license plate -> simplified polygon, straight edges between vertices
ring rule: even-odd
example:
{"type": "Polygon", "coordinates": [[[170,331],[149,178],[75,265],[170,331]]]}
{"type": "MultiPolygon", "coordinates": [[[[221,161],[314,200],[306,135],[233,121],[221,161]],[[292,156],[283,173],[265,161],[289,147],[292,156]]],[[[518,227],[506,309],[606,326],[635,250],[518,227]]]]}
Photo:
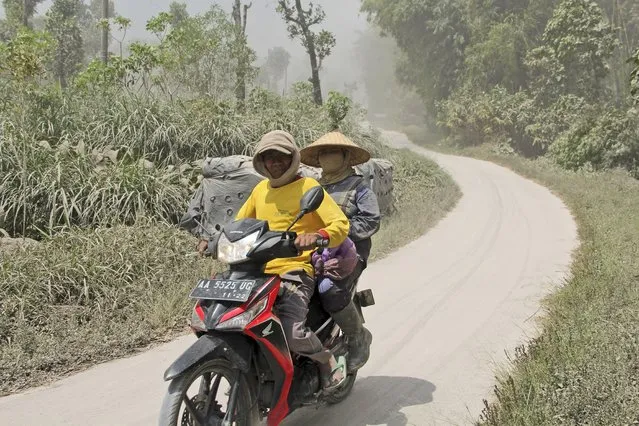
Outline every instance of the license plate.
{"type": "Polygon", "coordinates": [[[242,280],[202,279],[192,291],[189,297],[196,299],[205,299],[227,301],[245,302],[249,297],[256,284],[256,280],[242,280]]]}

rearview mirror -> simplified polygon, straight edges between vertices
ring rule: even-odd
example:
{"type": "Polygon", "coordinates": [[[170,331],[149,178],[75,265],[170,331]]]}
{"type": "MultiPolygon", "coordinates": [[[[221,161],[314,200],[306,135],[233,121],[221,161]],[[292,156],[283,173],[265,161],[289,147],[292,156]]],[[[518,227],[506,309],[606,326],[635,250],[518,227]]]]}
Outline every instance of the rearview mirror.
{"type": "Polygon", "coordinates": [[[320,186],[315,186],[306,192],[301,199],[300,204],[301,213],[304,214],[315,211],[319,208],[323,201],[325,190],[320,186]]]}

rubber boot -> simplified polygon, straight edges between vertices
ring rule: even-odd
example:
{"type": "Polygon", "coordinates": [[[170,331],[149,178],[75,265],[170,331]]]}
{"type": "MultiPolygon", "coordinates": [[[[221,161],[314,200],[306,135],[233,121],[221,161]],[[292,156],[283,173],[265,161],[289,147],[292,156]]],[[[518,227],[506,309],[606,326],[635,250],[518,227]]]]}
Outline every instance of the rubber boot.
{"type": "Polygon", "coordinates": [[[370,345],[372,341],[372,334],[362,325],[362,321],[358,311],[352,301],[342,310],[331,315],[345,335],[347,339],[348,350],[347,365],[347,371],[355,371],[362,367],[368,360],[370,353],[370,345]]]}

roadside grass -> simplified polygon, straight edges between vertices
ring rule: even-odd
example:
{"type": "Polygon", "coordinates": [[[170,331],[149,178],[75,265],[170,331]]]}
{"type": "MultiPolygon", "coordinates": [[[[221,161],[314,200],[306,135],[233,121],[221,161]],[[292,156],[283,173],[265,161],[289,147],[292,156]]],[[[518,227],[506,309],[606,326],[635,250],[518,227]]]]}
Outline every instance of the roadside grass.
{"type": "MultiPolygon", "coordinates": [[[[69,228],[36,244],[8,251],[0,251],[0,396],[48,383],[96,364],[129,355],[187,332],[186,322],[191,306],[187,294],[196,281],[221,266],[217,263],[194,255],[195,238],[162,222],[141,221],[132,226],[101,227],[90,229],[69,228]]],[[[421,235],[452,208],[461,194],[454,181],[431,161],[408,152],[379,148],[379,154],[392,161],[395,167],[394,184],[397,212],[383,219],[382,229],[375,237],[371,259],[378,259],[421,235]]]]}
{"type": "Polygon", "coordinates": [[[542,334],[516,351],[510,371],[496,372],[497,382],[494,394],[485,403],[485,408],[476,425],[631,425],[639,423],[639,182],[620,170],[595,173],[566,171],[546,159],[528,160],[518,156],[500,153],[498,148],[487,146],[457,149],[427,142],[428,138],[413,129],[410,135],[413,141],[431,149],[487,160],[504,166],[547,187],[564,200],[577,219],[581,244],[572,264],[572,279],[543,301],[545,314],[541,320],[542,334]]]}

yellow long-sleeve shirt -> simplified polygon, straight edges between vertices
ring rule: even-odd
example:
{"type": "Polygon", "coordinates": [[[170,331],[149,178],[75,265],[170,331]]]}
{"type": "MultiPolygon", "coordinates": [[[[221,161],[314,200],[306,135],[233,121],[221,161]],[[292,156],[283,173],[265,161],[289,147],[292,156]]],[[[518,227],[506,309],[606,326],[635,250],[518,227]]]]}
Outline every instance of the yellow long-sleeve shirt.
{"type": "MultiPolygon", "coordinates": [[[[273,189],[267,179],[258,183],[245,203],[236,215],[236,219],[251,218],[267,221],[271,231],[285,231],[300,211],[299,203],[304,193],[313,187],[320,185],[315,179],[302,177],[287,185],[273,189]]],[[[337,247],[345,240],[349,232],[349,221],[340,208],[330,196],[326,193],[321,205],[317,210],[302,217],[290,230],[298,234],[307,233],[313,233],[324,230],[329,237],[329,247],[337,247]]],[[[291,258],[275,259],[266,264],[265,273],[280,275],[290,271],[302,269],[313,277],[313,268],[310,262],[311,250],[303,252],[300,256],[291,258]]]]}

